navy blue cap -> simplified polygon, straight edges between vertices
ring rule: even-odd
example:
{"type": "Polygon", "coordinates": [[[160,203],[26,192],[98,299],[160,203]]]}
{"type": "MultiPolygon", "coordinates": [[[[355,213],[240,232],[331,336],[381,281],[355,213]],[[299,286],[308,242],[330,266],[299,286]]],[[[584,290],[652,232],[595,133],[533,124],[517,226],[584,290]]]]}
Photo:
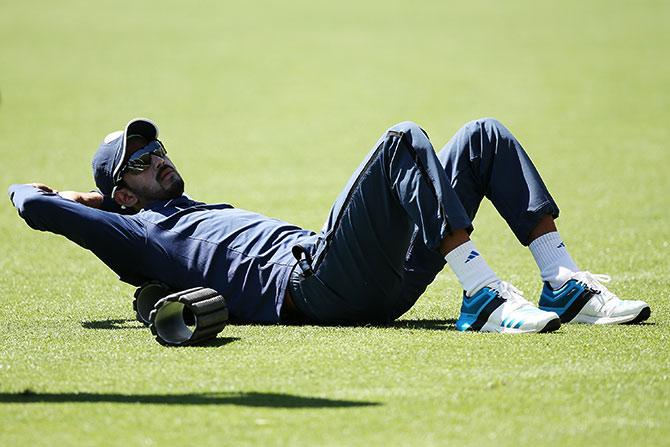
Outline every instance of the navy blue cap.
{"type": "Polygon", "coordinates": [[[148,119],[144,118],[135,118],[128,123],[123,131],[119,130],[111,133],[106,136],[94,155],[92,162],[93,175],[97,187],[103,195],[111,196],[115,187],[115,182],[120,170],[126,154],[126,144],[128,136],[139,135],[150,141],[158,138],[158,128],[155,123],[148,119]]]}

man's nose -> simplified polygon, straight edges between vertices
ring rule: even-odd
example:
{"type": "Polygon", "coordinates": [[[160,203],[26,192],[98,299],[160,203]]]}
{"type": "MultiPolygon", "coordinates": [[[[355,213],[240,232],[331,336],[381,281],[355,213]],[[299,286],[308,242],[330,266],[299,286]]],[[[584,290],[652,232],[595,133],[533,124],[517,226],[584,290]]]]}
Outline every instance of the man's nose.
{"type": "Polygon", "coordinates": [[[152,160],[153,164],[156,168],[160,168],[165,162],[165,161],[163,158],[156,155],[152,154],[152,160]]]}

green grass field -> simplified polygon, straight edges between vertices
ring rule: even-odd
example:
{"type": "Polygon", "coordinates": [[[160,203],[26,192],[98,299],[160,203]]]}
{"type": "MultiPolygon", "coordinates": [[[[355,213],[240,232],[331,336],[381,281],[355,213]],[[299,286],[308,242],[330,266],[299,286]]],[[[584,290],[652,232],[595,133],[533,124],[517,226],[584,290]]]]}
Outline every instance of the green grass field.
{"type": "MultiPolygon", "coordinates": [[[[614,277],[610,288],[623,297],[646,299],[653,316],[644,325],[609,327],[564,326],[556,333],[532,336],[498,336],[455,332],[461,293],[453,275],[446,269],[412,310],[391,327],[228,326],[209,347],[162,348],[132,316],[131,287],[118,281],[95,257],[61,237],[29,230],[6,198],[0,212],[0,446],[120,445],[670,445],[670,310],[668,305],[670,241],[670,129],[670,5],[667,1],[355,2],[161,2],[29,0],[3,3],[0,15],[0,185],[40,181],[59,189],[91,189],[90,158],[104,135],[140,115],[157,120],[165,145],[187,181],[187,192],[198,200],[229,203],[319,230],[332,202],[355,167],[386,127],[408,118],[422,124],[438,149],[465,121],[486,115],[500,119],[518,136],[535,161],[563,212],[558,226],[579,266],[614,277]]],[[[482,206],[473,238],[495,270],[536,301],[542,284],[529,251],[520,246],[489,204],[482,206]]]]}

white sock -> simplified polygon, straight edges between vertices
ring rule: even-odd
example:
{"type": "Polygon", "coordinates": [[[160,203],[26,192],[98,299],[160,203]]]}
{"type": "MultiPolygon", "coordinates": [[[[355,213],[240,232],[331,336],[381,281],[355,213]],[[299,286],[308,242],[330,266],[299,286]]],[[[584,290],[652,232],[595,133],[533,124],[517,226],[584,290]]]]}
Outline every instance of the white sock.
{"type": "Polygon", "coordinates": [[[540,270],[542,280],[549,282],[552,288],[557,288],[561,286],[570,279],[573,274],[579,270],[569,254],[558,232],[550,232],[539,237],[530,243],[529,248],[540,270]]]}
{"type": "Polygon", "coordinates": [[[467,296],[471,296],[483,287],[500,280],[492,270],[475,247],[473,241],[468,241],[449,252],[445,257],[445,259],[450,267],[455,273],[467,296]]]}

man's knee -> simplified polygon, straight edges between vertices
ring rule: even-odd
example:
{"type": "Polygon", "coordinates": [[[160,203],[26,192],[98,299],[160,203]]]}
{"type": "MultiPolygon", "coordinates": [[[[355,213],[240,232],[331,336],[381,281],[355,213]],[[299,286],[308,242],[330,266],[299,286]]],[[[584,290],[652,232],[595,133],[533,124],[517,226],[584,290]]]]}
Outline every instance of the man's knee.
{"type": "Polygon", "coordinates": [[[502,132],[509,132],[503,124],[498,120],[494,118],[488,117],[484,117],[469,122],[464,125],[461,130],[467,133],[472,134],[480,134],[484,131],[489,137],[493,134],[499,134],[502,132]]]}
{"type": "Polygon", "coordinates": [[[472,137],[481,138],[493,142],[501,140],[508,140],[514,138],[512,134],[503,123],[494,118],[480,118],[465,124],[458,133],[465,133],[467,136],[472,137]]]}
{"type": "Polygon", "coordinates": [[[492,155],[499,149],[498,142],[502,136],[506,136],[510,133],[499,120],[489,117],[485,117],[474,120],[468,122],[461,127],[440,151],[438,154],[438,158],[445,169],[450,172],[455,176],[463,167],[456,166],[457,164],[492,155]]]}
{"type": "Polygon", "coordinates": [[[434,150],[427,134],[417,123],[410,121],[403,121],[393,126],[387,130],[387,134],[390,132],[399,132],[403,133],[405,140],[416,150],[434,150]]]}

